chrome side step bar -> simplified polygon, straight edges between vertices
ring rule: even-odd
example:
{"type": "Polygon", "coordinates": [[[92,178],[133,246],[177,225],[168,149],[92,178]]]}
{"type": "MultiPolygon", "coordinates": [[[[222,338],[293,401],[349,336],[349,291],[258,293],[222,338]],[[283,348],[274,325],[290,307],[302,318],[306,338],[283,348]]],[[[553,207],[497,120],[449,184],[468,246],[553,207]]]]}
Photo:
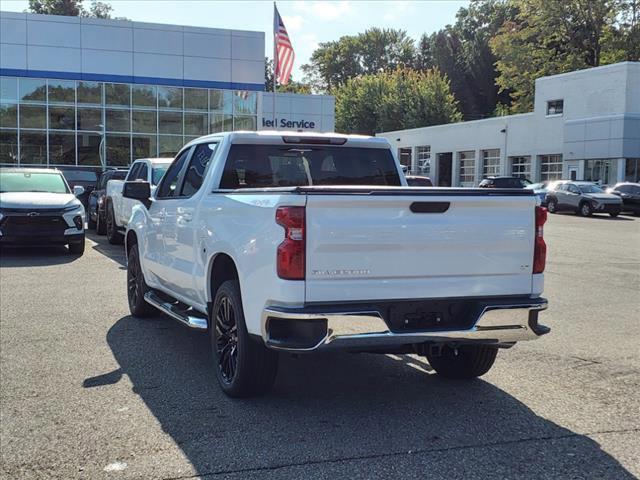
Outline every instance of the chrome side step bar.
{"type": "Polygon", "coordinates": [[[198,312],[190,311],[186,312],[177,308],[174,304],[167,302],[161,298],[153,291],[148,291],[144,297],[145,301],[159,310],[182,323],[188,327],[197,330],[207,330],[207,319],[198,312]]]}

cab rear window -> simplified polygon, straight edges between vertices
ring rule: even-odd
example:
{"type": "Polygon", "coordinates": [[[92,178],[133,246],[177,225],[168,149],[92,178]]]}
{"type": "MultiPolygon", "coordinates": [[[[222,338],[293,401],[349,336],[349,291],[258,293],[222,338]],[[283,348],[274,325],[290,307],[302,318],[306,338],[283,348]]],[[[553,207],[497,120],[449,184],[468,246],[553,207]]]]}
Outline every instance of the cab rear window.
{"type": "Polygon", "coordinates": [[[391,151],[385,149],[321,146],[251,145],[233,145],[230,150],[220,185],[220,189],[259,188],[321,185],[327,186],[336,185],[365,185],[400,186],[401,182],[391,151]]]}

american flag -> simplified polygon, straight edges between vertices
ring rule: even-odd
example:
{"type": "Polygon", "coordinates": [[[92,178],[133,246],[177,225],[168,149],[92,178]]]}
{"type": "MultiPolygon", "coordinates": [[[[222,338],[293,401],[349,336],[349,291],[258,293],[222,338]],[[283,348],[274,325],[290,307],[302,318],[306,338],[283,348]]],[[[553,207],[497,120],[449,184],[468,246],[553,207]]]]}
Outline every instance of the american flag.
{"type": "Polygon", "coordinates": [[[276,55],[276,66],[275,77],[281,85],[286,85],[289,81],[295,57],[294,51],[286,29],[275,4],[274,5],[274,36],[276,55]]]}

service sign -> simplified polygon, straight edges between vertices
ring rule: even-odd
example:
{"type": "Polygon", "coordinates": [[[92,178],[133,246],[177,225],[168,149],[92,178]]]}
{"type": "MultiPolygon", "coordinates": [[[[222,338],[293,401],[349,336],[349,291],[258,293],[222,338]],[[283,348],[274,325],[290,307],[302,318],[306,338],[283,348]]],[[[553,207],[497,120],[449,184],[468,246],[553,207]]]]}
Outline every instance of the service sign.
{"type": "Polygon", "coordinates": [[[273,128],[278,129],[293,129],[297,130],[301,129],[308,130],[312,130],[317,128],[317,125],[315,121],[308,121],[304,119],[297,120],[293,120],[286,118],[274,118],[276,119],[262,117],[262,128],[269,129],[273,128]]]}

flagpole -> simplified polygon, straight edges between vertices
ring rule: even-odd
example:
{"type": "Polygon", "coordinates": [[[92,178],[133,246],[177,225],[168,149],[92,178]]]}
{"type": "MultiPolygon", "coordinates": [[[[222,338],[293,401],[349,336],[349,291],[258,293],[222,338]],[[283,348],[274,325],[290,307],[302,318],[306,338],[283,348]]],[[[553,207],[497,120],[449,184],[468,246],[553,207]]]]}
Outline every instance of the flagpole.
{"type": "Polygon", "coordinates": [[[277,129],[276,122],[276,95],[277,73],[276,75],[277,67],[277,48],[276,43],[277,27],[276,23],[277,19],[277,13],[276,2],[274,0],[274,9],[273,32],[273,83],[272,106],[272,117],[273,125],[274,129],[277,129]]]}

